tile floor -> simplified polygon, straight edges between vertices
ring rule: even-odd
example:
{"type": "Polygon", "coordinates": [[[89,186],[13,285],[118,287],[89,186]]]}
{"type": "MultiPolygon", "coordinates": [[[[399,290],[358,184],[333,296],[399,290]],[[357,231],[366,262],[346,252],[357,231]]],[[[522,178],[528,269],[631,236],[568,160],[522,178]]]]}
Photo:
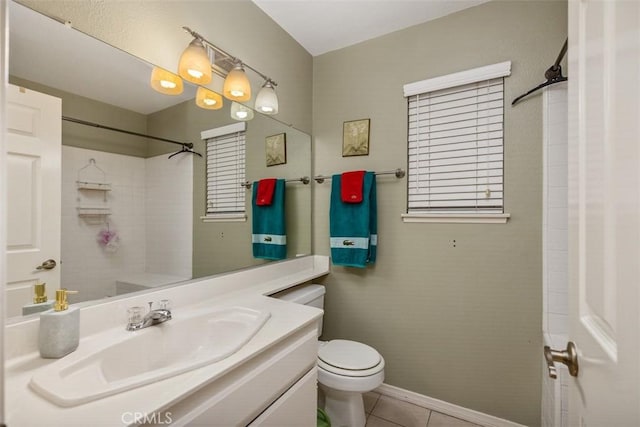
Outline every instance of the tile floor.
{"type": "Polygon", "coordinates": [[[385,396],[375,392],[369,392],[364,395],[364,400],[365,410],[367,417],[366,427],[477,427],[482,427],[475,424],[421,407],[410,403],[385,396]]]}

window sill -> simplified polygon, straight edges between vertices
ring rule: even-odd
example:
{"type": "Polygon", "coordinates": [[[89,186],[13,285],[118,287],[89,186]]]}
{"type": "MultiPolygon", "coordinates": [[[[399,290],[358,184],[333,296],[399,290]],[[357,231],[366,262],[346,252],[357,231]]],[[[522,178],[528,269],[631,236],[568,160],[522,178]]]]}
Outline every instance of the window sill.
{"type": "Polygon", "coordinates": [[[200,218],[204,223],[211,222],[246,222],[247,218],[246,214],[216,214],[212,215],[202,216],[200,218]]]}
{"type": "Polygon", "coordinates": [[[501,224],[506,223],[510,216],[508,213],[474,213],[466,214],[444,213],[439,214],[431,213],[412,213],[410,214],[402,214],[402,221],[406,223],[472,223],[495,224],[501,224]]]}

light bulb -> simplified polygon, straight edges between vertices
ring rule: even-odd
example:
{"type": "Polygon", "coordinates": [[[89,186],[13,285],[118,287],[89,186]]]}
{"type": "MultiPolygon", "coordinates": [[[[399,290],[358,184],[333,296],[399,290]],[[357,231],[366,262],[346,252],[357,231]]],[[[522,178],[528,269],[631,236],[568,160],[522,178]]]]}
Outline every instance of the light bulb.
{"type": "Polygon", "coordinates": [[[177,75],[168,71],[158,67],[154,67],[151,74],[150,84],[153,89],[160,93],[168,95],[180,95],[183,91],[183,80],[177,75]]]}
{"type": "Polygon", "coordinates": [[[230,110],[231,116],[234,120],[247,121],[254,119],[254,111],[250,108],[242,104],[236,102],[232,102],[231,108],[230,110]]]}
{"type": "Polygon", "coordinates": [[[196,104],[200,107],[205,109],[216,110],[222,108],[223,104],[223,100],[221,95],[204,87],[198,87],[196,95],[196,104]]]}
{"type": "Polygon", "coordinates": [[[255,103],[255,108],[260,112],[271,115],[278,113],[278,100],[273,83],[269,78],[258,93],[255,103]]]}
{"type": "Polygon", "coordinates": [[[248,101],[251,97],[251,88],[250,83],[243,68],[242,63],[237,63],[234,67],[228,74],[224,82],[223,89],[223,95],[230,100],[239,101],[248,101]]]}
{"type": "Polygon", "coordinates": [[[196,79],[201,79],[204,74],[203,72],[193,69],[189,69],[188,68],[187,73],[196,79]]]}
{"type": "Polygon", "coordinates": [[[175,82],[173,82],[165,80],[161,80],[160,83],[160,84],[163,88],[172,89],[176,87],[177,86],[175,82]]]}
{"type": "Polygon", "coordinates": [[[198,84],[208,84],[212,79],[211,65],[208,54],[201,40],[195,38],[183,52],[179,61],[178,71],[181,77],[188,81],[198,84]]]}

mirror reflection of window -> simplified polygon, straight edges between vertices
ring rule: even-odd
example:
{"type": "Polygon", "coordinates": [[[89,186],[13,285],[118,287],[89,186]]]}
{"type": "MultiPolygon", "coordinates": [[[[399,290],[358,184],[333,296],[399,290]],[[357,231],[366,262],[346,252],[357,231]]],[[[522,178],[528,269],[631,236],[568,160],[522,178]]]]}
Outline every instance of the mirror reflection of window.
{"type": "Polygon", "coordinates": [[[219,214],[245,214],[245,188],[241,185],[245,180],[245,148],[246,131],[240,131],[211,138],[207,140],[207,202],[206,216],[215,216],[219,214]]]}

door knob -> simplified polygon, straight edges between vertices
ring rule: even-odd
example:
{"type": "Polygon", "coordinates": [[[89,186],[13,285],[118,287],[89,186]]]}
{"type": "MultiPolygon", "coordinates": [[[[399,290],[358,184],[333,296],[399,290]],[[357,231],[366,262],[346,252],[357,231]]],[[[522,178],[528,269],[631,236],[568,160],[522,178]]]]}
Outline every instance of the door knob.
{"type": "Polygon", "coordinates": [[[36,267],[36,270],[50,270],[56,267],[57,264],[55,260],[51,259],[49,259],[45,261],[40,265],[36,267]]]}
{"type": "Polygon", "coordinates": [[[548,345],[544,347],[544,354],[547,364],[550,378],[557,378],[557,371],[554,362],[560,362],[564,364],[568,367],[570,375],[576,377],[578,374],[578,359],[576,347],[573,342],[569,341],[566,350],[559,351],[551,349],[548,345]]]}

